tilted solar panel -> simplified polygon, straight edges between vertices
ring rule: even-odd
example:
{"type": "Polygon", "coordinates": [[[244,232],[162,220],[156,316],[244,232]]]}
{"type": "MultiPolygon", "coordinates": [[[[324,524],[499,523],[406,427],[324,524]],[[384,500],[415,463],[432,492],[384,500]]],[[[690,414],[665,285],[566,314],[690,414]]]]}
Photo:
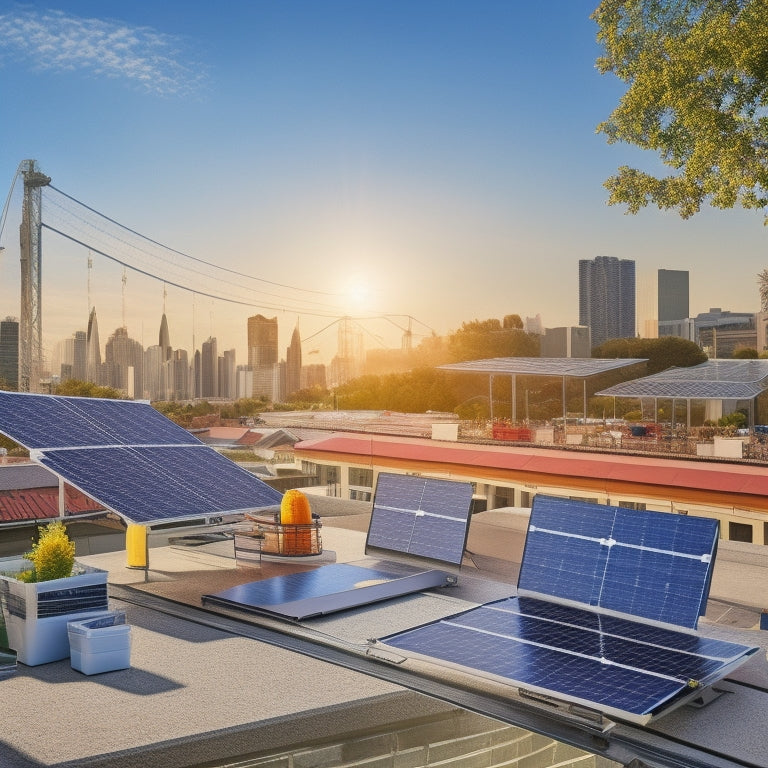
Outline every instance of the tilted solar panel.
{"type": "Polygon", "coordinates": [[[534,500],[518,584],[519,593],[551,597],[673,625],[695,628],[707,599],[718,534],[717,520],[621,508],[538,495],[534,500]]]}
{"type": "Polygon", "coordinates": [[[29,449],[93,446],[130,445],[201,444],[199,440],[146,403],[123,400],[43,395],[0,391],[0,430],[29,449]]]}
{"type": "Polygon", "coordinates": [[[253,475],[219,454],[145,403],[106,399],[67,397],[0,392],[0,432],[30,449],[31,457],[126,520],[137,523],[148,523],[256,509],[279,503],[282,495],[253,475]]]}
{"type": "Polygon", "coordinates": [[[698,694],[700,688],[713,684],[759,649],[702,637],[692,632],[706,604],[718,532],[716,520],[633,510],[537,495],[531,514],[516,596],[467,611],[453,617],[380,639],[390,648],[568,702],[576,703],[617,717],[643,723],[698,694]]]}
{"type": "Polygon", "coordinates": [[[642,723],[697,694],[700,688],[717,681],[758,649],[657,627],[531,598],[507,598],[383,639],[379,642],[412,655],[443,663],[533,692],[555,696],[620,718],[642,723]]]}
{"type": "Polygon", "coordinates": [[[366,543],[366,553],[389,554],[407,554],[433,561],[460,566],[467,538],[472,498],[471,484],[415,476],[379,473],[366,543]]]}

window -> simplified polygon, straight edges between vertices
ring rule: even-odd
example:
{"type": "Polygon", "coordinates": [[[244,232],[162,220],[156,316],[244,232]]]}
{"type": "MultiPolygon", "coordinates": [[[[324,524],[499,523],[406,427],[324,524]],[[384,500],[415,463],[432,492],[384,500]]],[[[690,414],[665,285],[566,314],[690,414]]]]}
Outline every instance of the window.
{"type": "Polygon", "coordinates": [[[514,506],[514,489],[510,488],[497,486],[494,492],[494,507],[497,508],[514,506]]]}
{"type": "Polygon", "coordinates": [[[753,526],[750,524],[746,524],[733,522],[729,522],[729,540],[734,541],[750,543],[753,541],[753,526]]]}
{"type": "Polygon", "coordinates": [[[356,486],[366,488],[372,488],[373,484],[373,469],[367,468],[349,467],[348,474],[350,486],[356,486]]]}
{"type": "Polygon", "coordinates": [[[646,510],[646,504],[641,502],[619,501],[618,504],[619,507],[624,508],[635,510],[646,510]]]}

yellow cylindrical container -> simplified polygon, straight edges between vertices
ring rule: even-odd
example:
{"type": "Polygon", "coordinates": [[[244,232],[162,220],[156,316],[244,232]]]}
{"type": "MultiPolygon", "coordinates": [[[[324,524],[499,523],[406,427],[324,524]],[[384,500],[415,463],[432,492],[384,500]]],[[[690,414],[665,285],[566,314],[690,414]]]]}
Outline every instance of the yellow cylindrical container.
{"type": "Polygon", "coordinates": [[[126,541],[127,567],[132,568],[147,568],[147,526],[139,524],[128,524],[126,532],[126,541]]]}
{"type": "Polygon", "coordinates": [[[280,523],[283,525],[306,525],[311,524],[312,520],[309,502],[305,494],[295,489],[286,491],[281,501],[280,516],[280,523]]]}

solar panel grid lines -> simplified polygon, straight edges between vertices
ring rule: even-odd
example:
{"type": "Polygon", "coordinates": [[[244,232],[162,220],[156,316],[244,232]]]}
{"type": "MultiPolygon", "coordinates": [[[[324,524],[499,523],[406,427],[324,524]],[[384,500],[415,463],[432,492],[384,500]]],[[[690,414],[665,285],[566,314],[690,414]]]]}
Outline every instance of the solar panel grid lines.
{"type": "Polygon", "coordinates": [[[47,449],[87,445],[96,446],[157,443],[170,444],[202,444],[198,439],[145,403],[136,401],[44,395],[0,391],[0,430],[29,449],[47,449]]]}
{"type": "Polygon", "coordinates": [[[521,593],[539,594],[645,618],[652,621],[695,628],[709,588],[712,562],[716,546],[719,524],[714,520],[627,509],[538,495],[533,506],[518,584],[521,593]]]}
{"type": "Polygon", "coordinates": [[[471,510],[472,488],[470,484],[444,480],[388,473],[379,473],[366,542],[366,552],[373,550],[411,555],[458,566],[462,560],[468,532],[469,515],[471,510]]]}
{"type": "Polygon", "coordinates": [[[29,456],[131,523],[148,523],[257,509],[279,503],[282,495],[246,470],[222,456],[146,403],[133,401],[0,392],[0,431],[31,450],[29,456]]]}
{"type": "Polygon", "coordinates": [[[497,681],[561,697],[627,719],[645,722],[673,700],[694,694],[701,687],[717,680],[749,650],[742,646],[685,632],[654,628],[648,634],[642,624],[565,606],[553,606],[545,601],[512,597],[472,609],[380,640],[384,645],[432,662],[486,675],[497,681]]]}

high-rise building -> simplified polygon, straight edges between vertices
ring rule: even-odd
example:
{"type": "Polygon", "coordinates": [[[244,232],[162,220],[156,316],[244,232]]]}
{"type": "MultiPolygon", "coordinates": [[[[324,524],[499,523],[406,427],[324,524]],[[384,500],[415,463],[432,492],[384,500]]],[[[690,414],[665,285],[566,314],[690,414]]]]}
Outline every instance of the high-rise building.
{"type": "Polygon", "coordinates": [[[0,322],[0,381],[11,390],[18,390],[19,380],[19,321],[13,318],[9,317],[0,322]]]}
{"type": "Polygon", "coordinates": [[[542,358],[591,358],[590,328],[579,326],[570,327],[546,328],[540,342],[540,354],[542,358]]]}
{"type": "Polygon", "coordinates": [[[592,260],[579,260],[579,324],[590,328],[593,348],[612,338],[630,338],[636,336],[635,297],[635,261],[604,256],[599,256],[592,260]]]}
{"type": "Polygon", "coordinates": [[[292,335],[291,342],[287,349],[286,358],[286,373],[285,396],[289,397],[301,388],[302,351],[298,324],[294,330],[292,335]]]}
{"type": "Polygon", "coordinates": [[[109,385],[126,393],[128,397],[143,397],[144,382],[143,377],[144,350],[141,343],[129,337],[126,327],[119,327],[112,333],[105,346],[105,362],[109,365],[110,375],[109,385]]]}
{"type": "Polygon", "coordinates": [[[279,372],[276,368],[278,361],[278,331],[277,318],[267,318],[258,314],[249,318],[247,326],[248,365],[253,372],[253,397],[265,397],[272,401],[276,400],[279,390],[279,372]]]}
{"type": "Polygon", "coordinates": [[[95,307],[90,311],[86,337],[86,380],[92,383],[101,384],[101,367],[102,361],[96,312],[95,307]]]}
{"type": "Polygon", "coordinates": [[[217,341],[215,337],[210,337],[202,344],[201,359],[201,392],[200,396],[203,398],[213,398],[219,396],[218,364],[217,341]]]}
{"type": "Polygon", "coordinates": [[[167,318],[165,313],[163,313],[159,333],[159,339],[158,343],[163,353],[163,360],[170,360],[172,355],[172,350],[169,333],[167,318]]]}
{"type": "Polygon", "coordinates": [[[659,269],[657,293],[658,301],[658,336],[673,335],[679,335],[678,331],[680,322],[689,318],[689,271],[659,269]]]}
{"type": "Polygon", "coordinates": [[[219,356],[219,396],[226,399],[235,400],[237,396],[236,361],[236,353],[234,349],[229,350],[225,350],[222,356],[219,356]]]}

